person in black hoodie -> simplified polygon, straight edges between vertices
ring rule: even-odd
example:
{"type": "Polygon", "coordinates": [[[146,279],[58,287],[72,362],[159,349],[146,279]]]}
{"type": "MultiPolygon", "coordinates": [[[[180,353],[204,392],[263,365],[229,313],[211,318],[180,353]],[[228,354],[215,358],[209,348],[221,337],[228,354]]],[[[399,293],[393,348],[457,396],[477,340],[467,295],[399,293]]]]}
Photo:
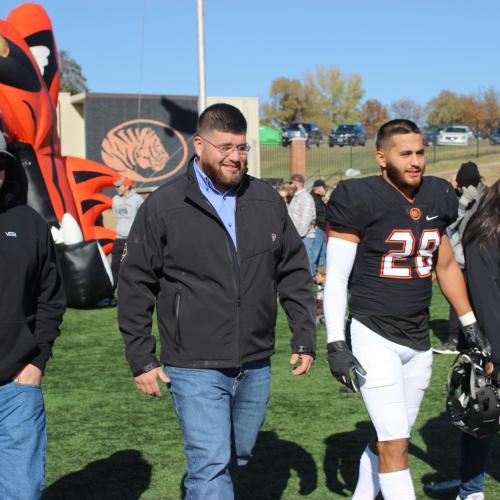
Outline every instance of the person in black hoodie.
{"type": "Polygon", "coordinates": [[[140,208],[131,229],[118,283],[118,317],[120,330],[126,345],[126,354],[139,390],[152,396],[161,396],[158,378],[168,384],[184,438],[188,463],[185,481],[186,499],[233,498],[233,480],[238,470],[248,462],[266,411],[270,386],[270,360],[274,347],[278,295],[293,331],[290,363],[295,366],[293,375],[305,375],[312,365],[315,349],[315,331],[313,285],[305,248],[288,214],[282,199],[270,185],[247,174],[246,120],[240,111],[231,105],[220,103],[209,107],[199,117],[198,130],[193,140],[196,154],[188,166],[187,173],[156,190],[140,208]],[[155,339],[151,332],[152,314],[156,306],[161,345],[160,362],[155,355],[155,339]]]}
{"type": "Polygon", "coordinates": [[[47,224],[34,210],[24,204],[26,197],[26,186],[22,186],[23,171],[16,158],[7,151],[4,137],[0,130],[0,274],[2,281],[0,294],[0,498],[12,500],[30,500],[40,498],[45,485],[44,475],[46,443],[45,413],[41,385],[42,377],[46,363],[51,356],[54,340],[58,336],[65,307],[65,298],[56,260],[55,250],[47,224]]]}

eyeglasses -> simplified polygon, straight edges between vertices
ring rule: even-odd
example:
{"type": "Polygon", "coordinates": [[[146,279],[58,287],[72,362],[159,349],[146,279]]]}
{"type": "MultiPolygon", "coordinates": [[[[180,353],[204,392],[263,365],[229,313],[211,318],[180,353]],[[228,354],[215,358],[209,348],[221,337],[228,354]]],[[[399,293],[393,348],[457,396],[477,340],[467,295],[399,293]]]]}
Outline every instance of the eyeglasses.
{"type": "Polygon", "coordinates": [[[216,145],[200,135],[199,137],[206,142],[218,150],[223,156],[227,156],[233,153],[235,149],[239,155],[247,155],[251,148],[251,146],[247,143],[236,145],[230,144],[226,144],[216,145]]]}

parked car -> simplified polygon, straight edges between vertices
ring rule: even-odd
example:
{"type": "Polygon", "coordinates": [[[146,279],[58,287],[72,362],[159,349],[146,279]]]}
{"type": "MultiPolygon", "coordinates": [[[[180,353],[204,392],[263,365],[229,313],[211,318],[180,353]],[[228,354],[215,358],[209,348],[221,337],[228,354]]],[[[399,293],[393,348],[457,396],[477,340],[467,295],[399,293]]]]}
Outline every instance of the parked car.
{"type": "Polygon", "coordinates": [[[444,145],[469,146],[474,141],[474,136],[472,132],[468,126],[462,125],[452,125],[447,127],[440,132],[438,136],[437,145],[444,145]]]}
{"type": "Polygon", "coordinates": [[[423,130],[422,132],[422,136],[424,141],[424,145],[427,146],[431,146],[438,143],[437,142],[439,134],[443,129],[443,128],[430,127],[428,128],[423,130]]]}
{"type": "Polygon", "coordinates": [[[304,134],[303,130],[305,130],[307,141],[307,146],[309,147],[314,144],[318,147],[322,144],[322,132],[315,123],[303,122],[293,122],[283,131],[282,136],[282,146],[284,147],[289,145],[291,140],[303,136],[304,134]]]}
{"type": "Polygon", "coordinates": [[[364,127],[359,124],[341,124],[336,127],[338,128],[330,130],[329,139],[329,146],[332,147],[336,145],[341,147],[345,145],[361,145],[365,147],[368,135],[364,127]]]}
{"type": "Polygon", "coordinates": [[[500,143],[500,127],[495,127],[489,137],[490,143],[492,145],[499,145],[500,143]]]}

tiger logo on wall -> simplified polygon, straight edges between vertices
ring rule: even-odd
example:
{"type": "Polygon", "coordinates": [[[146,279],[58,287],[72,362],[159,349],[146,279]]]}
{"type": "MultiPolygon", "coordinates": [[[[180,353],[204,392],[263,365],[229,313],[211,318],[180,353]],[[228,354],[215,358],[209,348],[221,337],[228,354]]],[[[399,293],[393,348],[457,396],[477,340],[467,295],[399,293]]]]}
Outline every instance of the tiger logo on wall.
{"type": "Polygon", "coordinates": [[[172,176],[181,169],[186,162],[188,154],[188,146],[182,134],[167,124],[156,120],[142,119],[136,119],[121,123],[110,130],[106,135],[101,144],[101,155],[104,162],[107,166],[126,176],[131,180],[146,183],[158,182],[172,176]]]}

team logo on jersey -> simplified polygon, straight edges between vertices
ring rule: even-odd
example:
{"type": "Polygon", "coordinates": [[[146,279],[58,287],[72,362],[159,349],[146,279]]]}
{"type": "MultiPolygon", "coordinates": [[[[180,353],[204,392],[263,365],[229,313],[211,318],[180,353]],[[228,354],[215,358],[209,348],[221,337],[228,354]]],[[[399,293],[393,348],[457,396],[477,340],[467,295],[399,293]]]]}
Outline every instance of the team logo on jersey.
{"type": "Polygon", "coordinates": [[[420,209],[415,207],[409,210],[409,214],[412,219],[416,221],[421,219],[422,213],[420,209]]]}
{"type": "Polygon", "coordinates": [[[274,233],[272,233],[271,236],[273,242],[275,242],[275,241],[277,237],[278,236],[274,233]]]}
{"type": "Polygon", "coordinates": [[[12,237],[16,238],[17,237],[17,233],[13,231],[5,231],[5,235],[8,237],[12,237]]]}

